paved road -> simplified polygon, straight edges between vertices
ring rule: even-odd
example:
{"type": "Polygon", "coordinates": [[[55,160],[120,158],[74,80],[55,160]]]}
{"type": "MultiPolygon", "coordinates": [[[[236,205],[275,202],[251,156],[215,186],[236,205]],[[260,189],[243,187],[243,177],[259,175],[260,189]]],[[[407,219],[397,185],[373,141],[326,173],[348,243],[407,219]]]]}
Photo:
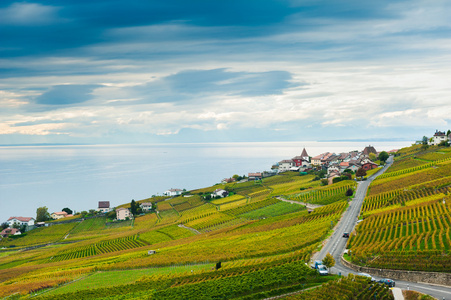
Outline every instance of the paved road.
{"type": "MultiPolygon", "coordinates": [[[[387,165],[380,171],[369,178],[365,181],[359,182],[355,197],[344,214],[334,233],[321,250],[314,258],[318,260],[322,260],[328,252],[332,254],[336,262],[335,266],[331,268],[330,272],[337,274],[347,275],[350,273],[358,273],[353,270],[348,268],[341,264],[341,256],[346,247],[347,239],[342,237],[344,232],[352,232],[356,224],[358,217],[368,186],[376,176],[384,172],[390,166],[393,161],[392,155],[387,162],[387,165]]],[[[445,299],[451,300],[451,287],[446,287],[410,282],[400,281],[396,280],[396,286],[402,289],[411,289],[426,294],[428,294],[440,300],[445,299]]],[[[375,277],[377,280],[382,278],[375,277]]]]}

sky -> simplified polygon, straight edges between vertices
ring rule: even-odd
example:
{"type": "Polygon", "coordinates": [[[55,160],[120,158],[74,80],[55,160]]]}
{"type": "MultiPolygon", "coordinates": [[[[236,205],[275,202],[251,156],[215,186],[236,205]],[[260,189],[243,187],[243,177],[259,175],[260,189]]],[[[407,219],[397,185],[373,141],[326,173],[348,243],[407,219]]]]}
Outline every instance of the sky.
{"type": "Polygon", "coordinates": [[[140,1],[90,0],[14,1],[2,0],[0,7],[0,144],[74,143],[97,144],[266,141],[335,140],[419,140],[423,135],[432,136],[436,130],[451,129],[451,24],[449,20],[451,5],[450,1],[399,1],[243,0],[212,1],[190,0],[140,1]]]}

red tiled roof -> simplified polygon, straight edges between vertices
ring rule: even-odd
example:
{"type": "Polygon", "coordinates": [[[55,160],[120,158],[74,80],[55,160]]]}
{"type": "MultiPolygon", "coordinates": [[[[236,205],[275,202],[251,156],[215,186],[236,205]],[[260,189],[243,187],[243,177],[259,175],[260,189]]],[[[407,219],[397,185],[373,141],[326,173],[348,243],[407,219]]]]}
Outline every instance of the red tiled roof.
{"type": "Polygon", "coordinates": [[[67,212],[63,211],[59,212],[55,212],[52,214],[61,215],[67,215],[67,212]]]}
{"type": "Polygon", "coordinates": [[[32,219],[35,219],[31,217],[11,217],[7,220],[9,221],[13,219],[20,220],[18,221],[24,222],[28,222],[32,219]]]}

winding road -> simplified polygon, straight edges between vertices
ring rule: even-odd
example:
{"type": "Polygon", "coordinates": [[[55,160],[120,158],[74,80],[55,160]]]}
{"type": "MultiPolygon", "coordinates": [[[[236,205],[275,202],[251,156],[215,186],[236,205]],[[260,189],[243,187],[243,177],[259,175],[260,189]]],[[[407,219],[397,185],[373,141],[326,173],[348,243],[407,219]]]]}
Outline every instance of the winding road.
{"type": "MultiPolygon", "coordinates": [[[[346,248],[347,239],[342,237],[344,232],[352,232],[357,222],[360,210],[368,188],[374,178],[385,171],[393,163],[393,157],[390,156],[385,167],[375,174],[369,177],[368,180],[359,182],[354,199],[350,204],[332,235],[322,248],[320,252],[315,255],[315,259],[322,260],[328,252],[333,255],[336,262],[335,266],[330,269],[330,273],[346,275],[350,273],[356,274],[357,272],[345,266],[341,262],[341,256],[346,248]]],[[[440,286],[413,282],[409,282],[396,280],[396,287],[413,290],[430,295],[440,300],[445,299],[451,299],[451,287],[440,286]]],[[[374,276],[372,276],[378,280],[382,278],[374,276]]]]}

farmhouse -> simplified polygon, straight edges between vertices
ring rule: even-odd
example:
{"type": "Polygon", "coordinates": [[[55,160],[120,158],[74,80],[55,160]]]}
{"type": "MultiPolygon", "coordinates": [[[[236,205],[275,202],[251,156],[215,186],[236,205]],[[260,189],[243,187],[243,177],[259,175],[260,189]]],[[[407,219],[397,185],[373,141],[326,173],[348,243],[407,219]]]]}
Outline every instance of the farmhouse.
{"type": "Polygon", "coordinates": [[[0,232],[1,237],[6,237],[10,235],[20,235],[21,233],[19,229],[15,228],[7,228],[0,232]]]}
{"type": "Polygon", "coordinates": [[[224,198],[222,197],[227,197],[229,193],[226,190],[222,189],[216,189],[211,195],[212,198],[219,197],[224,198]]]}
{"type": "Polygon", "coordinates": [[[170,189],[164,192],[163,194],[167,196],[177,196],[182,194],[183,192],[183,190],[179,189],[172,189],[174,188],[170,189]]]}
{"type": "Polygon", "coordinates": [[[126,220],[126,219],[131,217],[131,214],[129,209],[127,208],[120,208],[116,209],[116,219],[119,220],[126,220]]]}
{"type": "Polygon", "coordinates": [[[110,204],[110,202],[108,201],[100,201],[99,200],[98,205],[97,211],[102,213],[106,213],[110,211],[111,211],[110,204]]]}
{"type": "Polygon", "coordinates": [[[448,137],[445,132],[443,132],[436,130],[435,134],[434,135],[431,139],[429,143],[429,145],[437,145],[441,143],[443,141],[447,141],[448,139],[448,137]]]}
{"type": "Polygon", "coordinates": [[[35,219],[31,217],[10,217],[7,221],[8,226],[11,227],[16,223],[16,224],[21,225],[33,226],[35,223],[35,219]]]}
{"type": "Polygon", "coordinates": [[[152,203],[150,202],[144,202],[140,204],[141,209],[144,211],[148,211],[152,209],[152,203]]]}
{"type": "Polygon", "coordinates": [[[261,172],[257,172],[255,173],[248,173],[248,180],[261,180],[263,178],[263,174],[261,172]]]}

